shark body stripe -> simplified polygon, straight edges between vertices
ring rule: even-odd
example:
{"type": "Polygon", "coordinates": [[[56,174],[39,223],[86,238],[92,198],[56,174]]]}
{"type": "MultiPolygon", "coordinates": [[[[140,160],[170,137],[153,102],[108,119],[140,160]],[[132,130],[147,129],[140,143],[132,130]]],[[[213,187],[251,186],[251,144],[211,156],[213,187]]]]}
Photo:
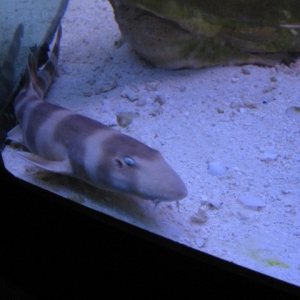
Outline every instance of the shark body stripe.
{"type": "Polygon", "coordinates": [[[8,134],[8,138],[22,143],[32,153],[24,152],[19,155],[36,165],[49,171],[63,173],[80,179],[101,189],[126,193],[146,199],[154,200],[156,204],[161,201],[170,201],[183,199],[187,194],[186,186],[178,175],[168,164],[160,153],[135,139],[119,132],[97,121],[68,110],[59,106],[45,102],[43,98],[54,76],[59,54],[59,45],[61,34],[61,27],[58,28],[55,44],[49,59],[42,69],[38,72],[34,55],[30,53],[27,69],[27,83],[20,92],[15,101],[15,114],[20,124],[8,134]]]}

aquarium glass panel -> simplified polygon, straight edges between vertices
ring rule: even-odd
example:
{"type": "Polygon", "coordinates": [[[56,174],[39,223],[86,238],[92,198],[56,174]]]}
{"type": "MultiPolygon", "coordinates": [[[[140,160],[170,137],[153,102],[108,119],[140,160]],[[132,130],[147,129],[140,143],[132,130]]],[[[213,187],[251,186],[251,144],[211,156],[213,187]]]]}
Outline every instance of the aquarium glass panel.
{"type": "MultiPolygon", "coordinates": [[[[25,105],[23,115],[28,125],[23,125],[23,147],[18,143],[9,143],[1,153],[7,170],[22,179],[82,205],[194,249],[295,285],[300,286],[300,263],[299,259],[300,239],[300,62],[298,58],[300,42],[299,1],[227,1],[224,9],[214,1],[171,1],[75,0],[71,0],[61,21],[61,28],[52,40],[66,3],[61,1],[3,1],[0,13],[1,29],[0,38],[1,48],[0,59],[3,69],[7,57],[13,56],[12,88],[17,85],[23,73],[30,49],[34,46],[49,45],[44,66],[39,66],[39,74],[33,73],[37,58],[30,60],[31,95],[35,95],[40,104],[35,110],[25,105]],[[57,55],[59,46],[59,59],[56,72],[51,75],[48,57],[55,64],[57,55]],[[52,75],[53,81],[47,92],[43,85],[52,75]],[[9,53],[13,42],[16,52],[9,53]]],[[[17,135],[17,130],[10,133],[11,139],[17,135]]]]}

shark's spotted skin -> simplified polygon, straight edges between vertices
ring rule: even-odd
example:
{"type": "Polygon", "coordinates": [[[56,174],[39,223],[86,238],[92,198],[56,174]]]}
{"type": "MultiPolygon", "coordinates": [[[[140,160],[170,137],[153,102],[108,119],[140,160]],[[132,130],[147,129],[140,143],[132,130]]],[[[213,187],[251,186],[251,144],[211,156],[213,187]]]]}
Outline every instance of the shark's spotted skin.
{"type": "Polygon", "coordinates": [[[145,145],[137,140],[112,129],[97,121],[68,110],[59,106],[45,102],[43,98],[52,81],[55,72],[59,54],[59,45],[61,34],[61,27],[59,27],[54,47],[49,60],[38,73],[36,65],[36,60],[33,54],[29,55],[27,70],[27,83],[15,100],[15,114],[20,124],[8,133],[8,139],[14,140],[21,143],[31,151],[29,152],[20,152],[21,156],[37,166],[50,171],[69,175],[85,181],[101,189],[123,192],[144,198],[153,200],[157,203],[164,201],[182,200],[187,194],[186,186],[180,178],[164,159],[160,152],[145,145]]]}

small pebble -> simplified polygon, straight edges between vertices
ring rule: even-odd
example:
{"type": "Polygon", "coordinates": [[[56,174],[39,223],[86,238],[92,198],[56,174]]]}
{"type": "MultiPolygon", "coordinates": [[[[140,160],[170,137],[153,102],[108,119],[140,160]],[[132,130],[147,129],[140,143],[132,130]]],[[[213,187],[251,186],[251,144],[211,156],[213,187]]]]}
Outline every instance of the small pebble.
{"type": "Polygon", "coordinates": [[[257,108],[256,104],[248,100],[243,100],[243,105],[248,108],[252,109],[256,109],[257,108]]]}
{"type": "Polygon", "coordinates": [[[285,113],[286,113],[287,116],[291,118],[300,120],[300,107],[292,106],[294,107],[291,107],[287,108],[285,113]]]}
{"type": "Polygon", "coordinates": [[[278,81],[276,77],[274,76],[273,75],[270,79],[271,82],[277,82],[278,81]]]}
{"type": "Polygon", "coordinates": [[[95,94],[97,95],[99,94],[108,92],[116,88],[118,84],[117,83],[116,79],[111,77],[106,77],[101,81],[101,85],[100,87],[96,89],[95,94]]]}
{"type": "Polygon", "coordinates": [[[250,74],[250,70],[247,68],[243,67],[242,69],[242,73],[245,75],[249,75],[250,74]]]}
{"type": "Polygon", "coordinates": [[[198,247],[201,248],[205,245],[206,241],[206,239],[199,237],[195,239],[195,242],[198,247]]]}
{"type": "Polygon", "coordinates": [[[225,175],[226,171],[227,173],[228,168],[223,166],[220,164],[216,162],[212,162],[208,164],[208,173],[211,175],[216,176],[225,175]]]}
{"type": "Polygon", "coordinates": [[[223,114],[224,112],[224,108],[223,107],[219,107],[218,106],[217,111],[219,114],[223,114]]]}
{"type": "Polygon", "coordinates": [[[240,220],[244,221],[249,219],[249,216],[246,215],[241,213],[242,212],[238,212],[237,215],[240,220]]]}
{"type": "Polygon", "coordinates": [[[117,120],[117,124],[118,122],[119,126],[124,127],[124,128],[129,126],[132,122],[134,118],[135,116],[136,118],[136,114],[135,114],[131,112],[121,112],[116,115],[117,120]]]}
{"type": "Polygon", "coordinates": [[[157,94],[154,99],[154,102],[158,103],[159,105],[163,105],[166,101],[165,97],[161,95],[157,94]]]}
{"type": "Polygon", "coordinates": [[[123,91],[122,90],[121,96],[128,99],[129,100],[133,102],[134,101],[138,100],[139,97],[138,96],[137,92],[133,90],[134,89],[127,86],[126,85],[123,91]]]}
{"type": "Polygon", "coordinates": [[[220,209],[223,204],[224,203],[220,200],[218,199],[214,199],[212,196],[212,198],[208,200],[209,199],[203,200],[201,202],[202,204],[207,206],[211,209],[220,209]]]}
{"type": "Polygon", "coordinates": [[[278,155],[277,153],[270,152],[266,152],[260,156],[260,160],[263,161],[275,161],[277,159],[278,155]]]}
{"type": "Polygon", "coordinates": [[[241,203],[250,208],[254,209],[258,210],[257,209],[265,207],[265,203],[264,205],[263,201],[256,197],[248,195],[242,195],[238,197],[238,199],[241,203]]]}
{"type": "Polygon", "coordinates": [[[216,209],[220,209],[223,204],[223,202],[219,200],[210,200],[209,202],[208,200],[208,205],[212,208],[216,209]]]}
{"type": "Polygon", "coordinates": [[[267,86],[263,88],[262,92],[265,93],[269,93],[276,89],[278,86],[276,83],[271,83],[273,84],[270,84],[267,86]]]}

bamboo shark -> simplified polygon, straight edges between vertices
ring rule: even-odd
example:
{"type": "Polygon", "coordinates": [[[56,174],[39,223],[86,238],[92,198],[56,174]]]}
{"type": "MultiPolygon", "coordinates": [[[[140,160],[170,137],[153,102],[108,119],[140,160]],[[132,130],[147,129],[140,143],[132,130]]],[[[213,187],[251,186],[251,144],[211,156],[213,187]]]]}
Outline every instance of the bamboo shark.
{"type": "Polygon", "coordinates": [[[54,77],[59,54],[59,46],[61,34],[61,27],[58,28],[56,40],[49,59],[45,65],[38,71],[35,57],[32,52],[29,56],[27,66],[27,83],[16,97],[14,106],[15,114],[19,124],[8,133],[8,139],[22,144],[31,152],[18,152],[24,159],[46,170],[76,177],[100,189],[125,193],[137,196],[146,199],[153,200],[156,205],[162,201],[177,201],[187,196],[186,186],[177,174],[168,164],[159,151],[149,147],[135,139],[94,120],[56,105],[43,101],[44,96],[54,77]]]}

